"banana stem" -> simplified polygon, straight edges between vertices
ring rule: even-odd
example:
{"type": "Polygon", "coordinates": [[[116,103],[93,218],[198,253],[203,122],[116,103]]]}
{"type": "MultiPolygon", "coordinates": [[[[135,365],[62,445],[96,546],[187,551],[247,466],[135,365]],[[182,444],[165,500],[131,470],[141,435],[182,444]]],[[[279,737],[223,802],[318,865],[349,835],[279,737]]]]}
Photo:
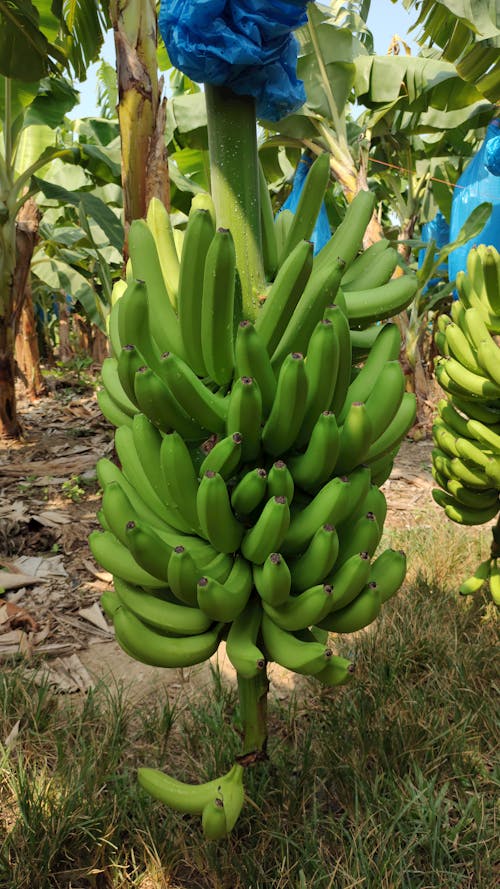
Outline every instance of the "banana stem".
{"type": "Polygon", "coordinates": [[[238,96],[226,88],[205,84],[207,112],[211,183],[211,190],[216,210],[217,226],[231,230],[235,246],[237,266],[241,284],[243,317],[250,320],[255,319],[259,304],[258,296],[264,291],[265,282],[261,246],[261,230],[259,196],[259,179],[255,103],[252,97],[238,96]]]}
{"type": "Polygon", "coordinates": [[[254,753],[256,761],[265,755],[267,740],[267,696],[269,684],[266,672],[264,669],[255,679],[246,679],[238,675],[238,685],[240,712],[243,728],[243,757],[254,753]]]}

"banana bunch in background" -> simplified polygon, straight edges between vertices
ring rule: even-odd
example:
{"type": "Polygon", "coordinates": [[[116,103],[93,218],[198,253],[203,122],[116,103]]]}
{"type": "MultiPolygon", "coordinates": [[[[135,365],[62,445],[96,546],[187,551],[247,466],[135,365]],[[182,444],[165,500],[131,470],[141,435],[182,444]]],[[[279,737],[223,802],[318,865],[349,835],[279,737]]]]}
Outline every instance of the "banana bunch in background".
{"type": "MultiPolygon", "coordinates": [[[[395,324],[376,325],[408,304],[417,288],[413,276],[386,283],[395,266],[394,252],[385,243],[377,250],[386,263],[373,280],[374,248],[358,256],[374,197],[362,191],[348,208],[344,222],[314,260],[309,239],[328,181],[327,155],[312,165],[302,197],[302,210],[278,225],[273,222],[269,195],[261,201],[268,288],[255,320],[242,317],[234,247],[230,231],[216,228],[207,196],[195,200],[183,238],[180,259],[167,212],[153,199],[146,220],[133,221],[129,237],[130,260],[126,284],[120,284],[108,326],[113,356],[104,362],[99,405],[116,428],[115,442],[120,468],[105,458],[96,466],[103,496],[99,519],[104,531],[91,534],[90,545],[96,560],[114,576],[114,592],[103,594],[103,606],[112,619],[119,644],[134,659],[161,667],[182,667],[206,661],[225,639],[228,658],[241,678],[256,678],[270,661],[333,687],[350,681],[353,666],[329,648],[328,633],[352,633],[370,624],[404,580],[405,554],[388,548],[374,559],[386,516],[386,501],[379,487],[390,474],[397,449],[415,419],[415,397],[407,392],[399,361],[400,335],[395,324]],[[366,359],[361,368],[355,364],[357,347],[366,359]],[[368,332],[365,343],[356,347],[354,338],[368,332]]],[[[153,770],[140,770],[139,778],[151,793],[181,811],[201,813],[206,835],[225,835],[234,825],[243,800],[237,771],[214,783],[192,787],[153,770]]]]}
{"type": "MultiPolygon", "coordinates": [[[[500,256],[494,247],[480,245],[469,250],[466,273],[458,274],[456,284],[459,298],[452,305],[450,315],[439,316],[436,342],[441,354],[436,361],[436,378],[448,397],[438,403],[438,414],[433,425],[433,438],[436,446],[432,453],[434,478],[440,487],[433,491],[433,497],[451,520],[466,525],[478,525],[492,521],[499,513],[500,469],[500,351],[497,336],[500,332],[500,256]]],[[[494,536],[491,557],[480,564],[474,575],[463,583],[460,590],[463,595],[475,592],[488,580],[495,604],[500,605],[500,578],[497,566],[498,542],[494,536]]]]}

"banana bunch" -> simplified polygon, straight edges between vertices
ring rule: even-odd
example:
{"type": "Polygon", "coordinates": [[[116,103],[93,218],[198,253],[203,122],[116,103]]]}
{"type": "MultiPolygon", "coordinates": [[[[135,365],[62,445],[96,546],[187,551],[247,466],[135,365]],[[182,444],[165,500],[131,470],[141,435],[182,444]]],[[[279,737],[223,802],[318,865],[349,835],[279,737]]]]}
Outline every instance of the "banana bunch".
{"type": "MultiPolygon", "coordinates": [[[[408,304],[417,286],[411,276],[384,284],[395,265],[391,250],[383,244],[386,264],[370,288],[370,262],[358,255],[373,206],[373,196],[362,191],[348,208],[345,220],[314,260],[308,239],[326,188],[325,163],[321,157],[310,171],[301,215],[270,229],[263,204],[264,254],[273,270],[263,304],[252,321],[242,315],[234,247],[230,231],[216,228],[210,202],[194,202],[183,238],[181,255],[164,206],[153,199],[146,220],[134,221],[130,227],[128,280],[116,295],[109,323],[112,357],[104,361],[99,405],[116,428],[115,445],[120,467],[104,458],[96,466],[103,495],[99,518],[103,531],[91,534],[90,545],[95,559],[114,576],[114,591],[103,595],[103,607],[112,619],[119,644],[134,659],[160,667],[182,667],[206,661],[225,639],[228,659],[243,680],[255,680],[271,661],[333,687],[350,681],[354,666],[329,648],[328,633],[352,633],[370,624],[404,580],[405,554],[388,548],[374,559],[383,531],[387,503],[379,487],[391,472],[394,455],[415,418],[415,396],[405,392],[404,376],[398,361],[400,338],[396,324],[375,325],[408,304]],[[353,331],[368,331],[363,367],[353,367],[353,331]]],[[[184,785],[153,770],[140,770],[140,780],[152,794],[182,811],[200,813],[207,836],[225,835],[233,827],[242,804],[241,775],[237,769],[221,779],[198,786],[184,785]]]]}
{"type": "MultiPolygon", "coordinates": [[[[438,403],[438,413],[433,426],[433,476],[439,487],[433,491],[433,497],[450,519],[464,525],[477,525],[491,522],[499,513],[500,471],[500,350],[496,337],[500,330],[500,256],[494,247],[480,245],[469,252],[466,273],[459,273],[456,284],[459,297],[453,304],[450,315],[439,316],[436,341],[440,354],[435,363],[436,378],[448,396],[438,403]]],[[[473,576],[463,583],[460,590],[463,595],[475,592],[488,580],[494,601],[500,605],[500,592],[496,566],[496,544],[494,539],[491,557],[480,565],[473,576]]]]}

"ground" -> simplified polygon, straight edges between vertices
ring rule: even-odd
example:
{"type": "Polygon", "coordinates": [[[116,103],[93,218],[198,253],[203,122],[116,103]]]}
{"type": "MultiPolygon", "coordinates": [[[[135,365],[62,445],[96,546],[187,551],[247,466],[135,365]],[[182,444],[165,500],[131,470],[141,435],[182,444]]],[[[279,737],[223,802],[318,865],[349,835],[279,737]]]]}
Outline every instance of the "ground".
{"type": "MultiPolygon", "coordinates": [[[[88,533],[99,527],[96,515],[101,500],[94,467],[100,457],[113,455],[112,430],[98,408],[94,391],[80,379],[52,380],[51,393],[31,404],[20,395],[19,407],[24,433],[21,442],[0,441],[0,566],[9,573],[0,606],[0,662],[22,653],[34,665],[41,655],[55,687],[63,693],[88,689],[95,678],[107,675],[124,682],[130,696],[144,698],[152,686],[167,685],[171,691],[196,687],[207,674],[207,666],[182,670],[159,670],[134,662],[120,650],[99,604],[100,594],[110,587],[110,576],[94,563],[87,544],[88,533]]],[[[432,442],[428,440],[405,440],[384,489],[388,504],[385,538],[390,546],[392,533],[420,524],[425,534],[425,522],[441,513],[430,495],[433,482],[430,470],[432,442]]],[[[294,677],[274,666],[273,685],[276,694],[286,693],[286,686],[294,677]]],[[[233,671],[222,650],[217,657],[220,668],[229,676],[233,671]]]]}

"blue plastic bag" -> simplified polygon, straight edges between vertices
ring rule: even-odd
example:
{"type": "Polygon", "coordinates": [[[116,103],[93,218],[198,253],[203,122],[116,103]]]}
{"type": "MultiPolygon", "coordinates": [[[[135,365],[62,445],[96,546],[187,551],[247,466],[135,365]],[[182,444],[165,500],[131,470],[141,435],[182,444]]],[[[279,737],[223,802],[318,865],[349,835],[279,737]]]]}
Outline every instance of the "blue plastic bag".
{"type": "Polygon", "coordinates": [[[480,233],[461,247],[457,248],[449,257],[449,272],[450,280],[455,280],[458,272],[466,270],[467,257],[470,249],[477,244],[491,245],[500,251],[500,120],[494,120],[489,126],[482,146],[469,163],[459,180],[455,189],[452,201],[450,232],[450,241],[455,240],[461,228],[473,210],[480,204],[487,201],[493,205],[492,212],[488,221],[480,233]]]}
{"type": "MultiPolygon", "coordinates": [[[[295,213],[299,201],[306,177],[313,162],[311,158],[305,153],[301,156],[294,175],[292,190],[284,203],[278,212],[284,210],[288,210],[295,213]]],[[[314,246],[314,256],[318,253],[331,237],[331,231],[325,204],[323,201],[311,239],[314,246]]]]}
{"type": "Polygon", "coordinates": [[[172,63],[194,81],[227,87],[237,94],[254,96],[256,100],[257,117],[269,120],[278,120],[300,107],[306,100],[303,82],[296,77],[298,43],[292,32],[307,21],[307,0],[274,0],[273,4],[265,0],[199,0],[195,3],[190,0],[162,0],[159,18],[159,27],[172,63]]]}
{"type": "MultiPolygon", "coordinates": [[[[444,246],[450,242],[450,228],[445,218],[439,210],[434,218],[428,222],[423,224],[421,230],[421,240],[427,243],[434,239],[436,245],[436,259],[440,248],[444,246]]],[[[426,252],[424,248],[419,251],[418,268],[422,267],[426,252]]],[[[440,272],[447,274],[448,270],[448,262],[446,259],[438,268],[440,272]]],[[[435,278],[430,280],[424,289],[423,293],[431,286],[438,284],[441,278],[435,278]]]]}

